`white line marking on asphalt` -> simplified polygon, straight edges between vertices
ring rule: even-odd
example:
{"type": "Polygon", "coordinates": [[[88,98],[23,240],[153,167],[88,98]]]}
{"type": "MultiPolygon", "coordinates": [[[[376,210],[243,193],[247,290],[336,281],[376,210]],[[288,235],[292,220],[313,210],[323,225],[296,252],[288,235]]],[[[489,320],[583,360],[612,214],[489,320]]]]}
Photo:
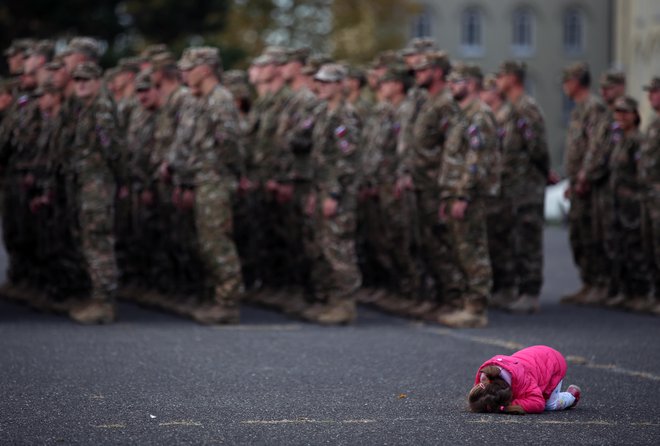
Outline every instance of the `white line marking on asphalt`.
{"type": "Polygon", "coordinates": [[[93,425],[92,427],[100,429],[122,429],[126,427],[126,425],[124,424],[104,424],[100,425],[93,425]]]}
{"type": "Polygon", "coordinates": [[[262,425],[273,425],[296,424],[363,424],[376,423],[378,420],[370,419],[360,419],[338,420],[320,420],[303,417],[295,419],[267,420],[251,420],[241,421],[241,424],[262,425]]]}
{"type": "Polygon", "coordinates": [[[300,330],[303,326],[300,324],[246,324],[242,325],[223,325],[212,327],[219,330],[246,331],[291,331],[300,330]]]}
{"type": "Polygon", "coordinates": [[[471,424],[529,424],[562,425],[579,425],[602,426],[623,426],[654,427],[660,426],[660,424],[651,422],[640,422],[620,423],[616,421],[598,420],[585,421],[555,420],[536,420],[531,418],[524,420],[509,417],[500,419],[494,418],[483,418],[476,420],[468,420],[467,422],[471,424]]]}
{"type": "Polygon", "coordinates": [[[191,420],[182,420],[178,421],[164,422],[159,423],[159,426],[167,427],[170,426],[202,426],[202,424],[198,422],[191,420]]]}
{"type": "MultiPolygon", "coordinates": [[[[444,336],[448,336],[459,339],[487,345],[492,345],[505,348],[512,350],[524,349],[525,345],[510,341],[469,335],[464,333],[441,328],[430,328],[426,326],[420,326],[424,331],[444,336]]],[[[655,381],[660,381],[660,376],[647,372],[638,371],[619,367],[613,364],[599,364],[590,361],[586,358],[579,356],[568,355],[566,358],[568,363],[594,369],[607,370],[619,374],[655,381]]]]}

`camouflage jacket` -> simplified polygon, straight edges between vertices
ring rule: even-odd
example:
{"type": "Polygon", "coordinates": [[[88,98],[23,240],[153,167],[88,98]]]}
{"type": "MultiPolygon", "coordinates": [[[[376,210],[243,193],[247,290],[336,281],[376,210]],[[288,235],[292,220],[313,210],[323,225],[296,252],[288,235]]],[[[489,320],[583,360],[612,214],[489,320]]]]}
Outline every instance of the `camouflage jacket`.
{"type": "Polygon", "coordinates": [[[428,97],[427,91],[423,89],[415,87],[410,89],[400,111],[400,127],[399,136],[397,142],[397,152],[402,161],[398,169],[398,176],[409,174],[412,175],[415,159],[413,151],[415,144],[415,124],[417,123],[419,114],[425,104],[428,97]]]}
{"type": "Polygon", "coordinates": [[[286,147],[282,145],[277,136],[280,119],[292,97],[291,91],[287,88],[283,88],[273,95],[270,100],[261,111],[259,118],[259,123],[253,142],[253,149],[251,158],[253,177],[263,182],[272,179],[281,179],[284,175],[283,170],[285,170],[282,157],[286,147]]]}
{"type": "Polygon", "coordinates": [[[173,169],[176,182],[183,187],[193,187],[200,184],[220,182],[233,187],[238,178],[243,174],[243,162],[237,111],[231,93],[221,85],[217,85],[207,96],[181,110],[180,120],[176,132],[170,164],[173,169]]]}
{"type": "Polygon", "coordinates": [[[365,125],[362,134],[362,142],[363,152],[362,156],[363,182],[368,185],[394,184],[398,165],[397,142],[401,128],[399,112],[403,109],[401,105],[397,108],[385,101],[376,105],[365,125]]]}
{"type": "Polygon", "coordinates": [[[496,117],[500,126],[500,135],[502,139],[503,155],[502,186],[503,194],[525,201],[531,199],[536,201],[544,195],[550,161],[544,119],[542,114],[534,99],[527,95],[522,95],[516,102],[510,105],[510,113],[502,123],[502,118],[496,117]]]}
{"type": "Polygon", "coordinates": [[[360,155],[358,151],[361,139],[359,120],[354,109],[349,104],[344,104],[334,110],[330,111],[324,102],[316,108],[312,135],[313,145],[311,156],[314,175],[313,180],[316,189],[324,196],[331,196],[340,200],[345,210],[355,209],[356,199],[356,191],[359,180],[358,176],[360,170],[359,159],[360,155]]]}
{"type": "Polygon", "coordinates": [[[462,117],[449,131],[445,148],[439,182],[441,198],[445,199],[456,198],[471,200],[486,196],[496,196],[499,192],[501,171],[500,145],[495,118],[490,109],[478,100],[474,100],[462,110],[462,117]]]}
{"type": "Polygon", "coordinates": [[[414,124],[413,143],[403,155],[404,159],[403,164],[406,170],[411,174],[416,188],[422,190],[433,190],[437,187],[447,141],[447,135],[460,112],[448,89],[427,100],[423,105],[414,124]]]}
{"type": "Polygon", "coordinates": [[[126,133],[126,158],[128,178],[133,188],[141,189],[152,185],[153,173],[153,166],[151,165],[152,153],[154,147],[156,124],[158,113],[154,110],[149,110],[140,106],[133,109],[129,119],[128,126],[126,133]]]}
{"type": "Polygon", "coordinates": [[[0,164],[10,171],[14,169],[24,170],[36,155],[37,149],[37,140],[40,130],[41,118],[36,99],[29,93],[22,93],[10,107],[0,129],[0,164]]]}
{"type": "Polygon", "coordinates": [[[565,169],[571,184],[575,184],[579,172],[585,168],[589,179],[593,180],[598,176],[602,175],[604,171],[597,169],[608,164],[606,159],[599,159],[600,154],[602,157],[602,150],[610,122],[608,117],[609,111],[602,101],[591,94],[585,101],[577,104],[572,112],[566,138],[565,157],[565,169]]]}
{"type": "Polygon", "coordinates": [[[639,180],[647,194],[646,198],[652,199],[657,203],[660,199],[660,116],[656,115],[654,119],[648,128],[640,154],[639,167],[639,180]]]}
{"type": "Polygon", "coordinates": [[[642,186],[639,181],[639,170],[638,166],[641,156],[641,147],[643,138],[642,134],[638,131],[625,135],[619,125],[615,123],[612,127],[610,139],[611,144],[614,148],[611,155],[609,162],[610,175],[609,182],[612,192],[618,201],[639,201],[642,197],[642,186]]]}
{"type": "Polygon", "coordinates": [[[282,170],[285,181],[311,181],[313,177],[313,169],[310,156],[313,144],[312,135],[314,120],[314,112],[320,103],[318,98],[306,87],[294,93],[280,117],[276,134],[280,145],[286,148],[282,155],[282,170]]]}

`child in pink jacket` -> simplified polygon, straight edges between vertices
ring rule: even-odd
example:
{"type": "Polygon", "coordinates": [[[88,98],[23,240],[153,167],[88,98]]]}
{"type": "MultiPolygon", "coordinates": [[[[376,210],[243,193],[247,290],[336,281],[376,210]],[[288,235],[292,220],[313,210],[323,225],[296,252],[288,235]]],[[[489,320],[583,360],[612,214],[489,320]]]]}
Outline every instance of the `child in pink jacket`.
{"type": "Polygon", "coordinates": [[[561,392],[562,381],[565,376],[567,368],[565,358],[557,351],[547,346],[539,345],[523,349],[510,356],[498,355],[488,360],[480,367],[475,380],[475,385],[470,392],[468,399],[471,412],[498,412],[519,414],[568,409],[576,406],[580,398],[581,391],[578,386],[570,385],[565,392],[561,392]]]}

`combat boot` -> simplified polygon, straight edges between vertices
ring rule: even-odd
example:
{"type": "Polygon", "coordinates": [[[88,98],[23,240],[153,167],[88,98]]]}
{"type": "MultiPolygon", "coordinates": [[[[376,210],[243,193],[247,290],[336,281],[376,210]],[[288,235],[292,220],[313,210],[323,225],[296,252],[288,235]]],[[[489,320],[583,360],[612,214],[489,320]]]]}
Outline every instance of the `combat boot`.
{"type": "Polygon", "coordinates": [[[643,312],[648,311],[651,307],[651,302],[647,296],[634,296],[629,299],[623,304],[624,308],[630,311],[639,312],[643,312]]]}
{"type": "Polygon", "coordinates": [[[496,291],[492,296],[489,302],[489,306],[492,308],[501,309],[505,309],[507,308],[516,301],[518,297],[515,289],[511,288],[507,288],[496,291]]]}
{"type": "Polygon", "coordinates": [[[609,308],[617,308],[622,307],[626,300],[626,296],[622,293],[620,292],[614,296],[610,297],[605,303],[605,306],[609,308]]]}
{"type": "Polygon", "coordinates": [[[419,318],[417,319],[423,318],[437,309],[437,305],[435,302],[428,300],[423,301],[419,302],[408,311],[408,315],[414,318],[419,318]]]}
{"type": "Polygon", "coordinates": [[[486,326],[488,322],[486,310],[484,306],[475,304],[468,301],[463,308],[450,313],[439,315],[437,321],[441,324],[453,328],[482,328],[486,326]]]}
{"type": "Polygon", "coordinates": [[[96,299],[88,299],[69,310],[69,317],[73,320],[84,325],[101,324],[106,324],[114,322],[116,318],[116,306],[112,303],[96,299]]]}
{"type": "Polygon", "coordinates": [[[313,305],[303,312],[303,318],[310,321],[323,325],[337,325],[350,324],[356,319],[357,315],[356,305],[353,300],[338,300],[323,304],[319,303],[313,305]]]}
{"type": "Polygon", "coordinates": [[[523,294],[514,302],[509,305],[505,308],[508,312],[516,314],[532,314],[540,312],[539,296],[534,296],[526,294],[523,294]]]}
{"type": "Polygon", "coordinates": [[[578,302],[585,295],[591,290],[592,286],[584,284],[581,289],[576,292],[569,294],[563,296],[560,300],[560,304],[574,304],[578,302]]]}
{"type": "Polygon", "coordinates": [[[206,325],[229,324],[235,324],[239,323],[240,315],[240,309],[236,306],[230,306],[218,303],[211,304],[203,304],[194,309],[189,315],[197,322],[206,325]]]}
{"type": "Polygon", "coordinates": [[[608,298],[609,294],[609,289],[606,287],[592,287],[589,292],[585,293],[580,297],[576,299],[576,303],[580,305],[601,305],[605,304],[608,298]]]}

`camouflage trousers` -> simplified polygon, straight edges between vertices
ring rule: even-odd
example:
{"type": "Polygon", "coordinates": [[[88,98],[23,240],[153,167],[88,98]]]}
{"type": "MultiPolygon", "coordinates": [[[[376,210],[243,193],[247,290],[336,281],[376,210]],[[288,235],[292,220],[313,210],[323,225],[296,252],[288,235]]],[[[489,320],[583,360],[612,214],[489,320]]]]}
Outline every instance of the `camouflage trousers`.
{"type": "MultiPolygon", "coordinates": [[[[485,308],[492,286],[492,271],[488,251],[488,245],[483,202],[478,198],[469,202],[463,219],[457,219],[447,216],[446,223],[451,242],[452,252],[452,260],[463,276],[463,287],[461,291],[462,300],[476,306],[481,306],[485,308]]],[[[447,210],[451,207],[452,199],[446,202],[447,210]]]]}
{"type": "Polygon", "coordinates": [[[543,238],[544,210],[543,201],[518,203],[509,197],[500,197],[486,200],[486,216],[489,251],[493,273],[493,291],[505,289],[517,289],[519,294],[540,295],[543,278],[543,238]]]}
{"type": "Polygon", "coordinates": [[[30,234],[34,222],[29,213],[28,201],[29,197],[22,183],[23,174],[12,170],[8,170],[4,179],[3,212],[2,217],[3,239],[8,255],[8,280],[15,284],[22,282],[34,282],[33,266],[35,262],[34,256],[36,251],[34,234],[30,234]]]}
{"type": "Polygon", "coordinates": [[[377,200],[372,198],[367,198],[358,202],[356,214],[357,223],[356,234],[356,250],[359,268],[363,278],[363,285],[372,287],[387,286],[391,286],[387,272],[387,265],[382,265],[382,260],[379,256],[379,250],[381,246],[382,233],[380,231],[382,224],[379,204],[377,200]]]}
{"type": "Polygon", "coordinates": [[[101,175],[95,176],[88,176],[81,178],[77,191],[77,231],[76,238],[78,242],[83,261],[83,267],[90,279],[91,286],[90,295],[91,299],[108,300],[113,298],[117,287],[118,273],[115,253],[114,220],[114,210],[115,190],[114,181],[101,175]]]}
{"type": "Polygon", "coordinates": [[[613,223],[612,229],[614,241],[610,243],[614,246],[616,255],[612,256],[612,269],[611,274],[619,286],[621,292],[628,296],[646,296],[650,289],[650,283],[648,253],[644,245],[642,225],[643,214],[641,201],[626,194],[617,193],[614,198],[614,212],[607,221],[613,223]]]}
{"type": "Polygon", "coordinates": [[[325,302],[352,299],[352,294],[360,288],[362,279],[357,263],[357,256],[355,248],[355,237],[356,225],[355,206],[340,204],[337,214],[332,217],[327,218],[322,215],[322,203],[327,196],[320,194],[317,199],[316,211],[308,223],[311,232],[305,242],[305,250],[307,258],[311,259],[310,281],[312,285],[314,298],[320,302],[325,302]]]}
{"type": "Polygon", "coordinates": [[[240,263],[233,237],[233,220],[231,204],[231,194],[228,186],[220,183],[209,182],[198,185],[195,191],[195,199],[194,216],[197,239],[197,245],[207,281],[206,288],[213,293],[213,301],[228,306],[237,306],[243,289],[240,263]]]}
{"type": "Polygon", "coordinates": [[[654,292],[656,299],[660,297],[660,199],[653,197],[642,200],[642,233],[644,250],[649,268],[650,279],[654,287],[654,292]]]}
{"type": "Polygon", "coordinates": [[[288,284],[310,290],[312,286],[310,280],[310,260],[307,256],[304,245],[306,239],[310,238],[312,230],[306,226],[306,221],[304,211],[307,198],[310,192],[310,183],[303,181],[293,182],[293,197],[287,202],[279,203],[279,224],[281,228],[280,234],[283,238],[285,251],[287,258],[285,265],[287,269],[286,279],[288,284]]]}
{"type": "Polygon", "coordinates": [[[590,196],[577,197],[574,193],[570,200],[570,207],[568,215],[569,237],[570,244],[575,265],[576,265],[581,279],[584,284],[590,286],[597,286],[599,275],[597,265],[597,261],[594,263],[594,255],[598,251],[596,247],[597,243],[594,237],[593,226],[592,201],[590,196]]]}
{"type": "Polygon", "coordinates": [[[592,237],[593,243],[592,248],[591,261],[596,283],[600,287],[610,288],[612,293],[616,291],[616,285],[612,280],[611,274],[613,266],[612,263],[612,258],[608,253],[608,244],[612,243],[611,223],[612,217],[615,214],[611,186],[607,182],[597,185],[592,185],[591,192],[591,217],[592,237]]]}
{"type": "Polygon", "coordinates": [[[440,207],[439,192],[435,190],[418,190],[416,194],[419,235],[419,253],[423,266],[423,271],[429,275],[435,283],[433,293],[425,292],[423,298],[434,300],[440,303],[450,303],[461,297],[464,290],[464,277],[458,263],[454,262],[454,255],[453,250],[454,240],[451,227],[447,221],[440,221],[439,212],[440,207]]]}

